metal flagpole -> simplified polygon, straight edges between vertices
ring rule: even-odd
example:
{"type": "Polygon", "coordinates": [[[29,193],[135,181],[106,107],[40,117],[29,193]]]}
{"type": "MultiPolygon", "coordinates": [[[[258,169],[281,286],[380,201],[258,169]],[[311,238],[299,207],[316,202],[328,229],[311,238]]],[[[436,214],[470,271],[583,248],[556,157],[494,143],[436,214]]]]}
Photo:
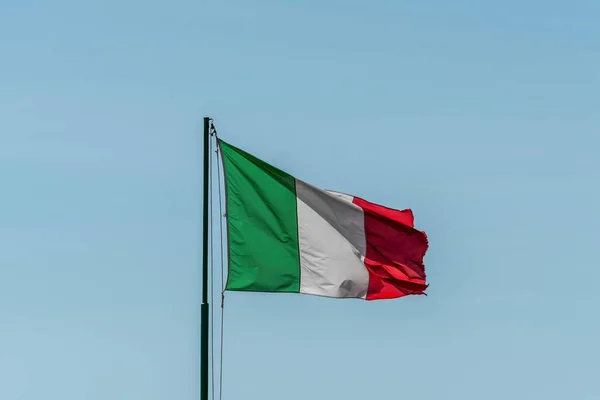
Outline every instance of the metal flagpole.
{"type": "Polygon", "coordinates": [[[200,363],[201,387],[200,400],[209,400],[209,313],[208,290],[208,271],[209,221],[209,162],[210,152],[209,148],[210,138],[210,117],[204,117],[204,138],[203,161],[203,231],[202,244],[203,248],[202,259],[202,293],[201,316],[201,359],[200,363]]]}

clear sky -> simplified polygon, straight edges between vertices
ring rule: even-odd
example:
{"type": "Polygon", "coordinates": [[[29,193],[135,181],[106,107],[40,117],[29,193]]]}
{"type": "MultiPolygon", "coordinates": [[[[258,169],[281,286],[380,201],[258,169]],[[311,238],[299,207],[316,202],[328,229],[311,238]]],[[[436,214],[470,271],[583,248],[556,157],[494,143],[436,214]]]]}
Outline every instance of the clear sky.
{"type": "Polygon", "coordinates": [[[428,233],[432,245],[426,259],[430,296],[377,302],[335,300],[296,295],[226,294],[223,400],[386,399],[465,400],[546,399],[598,400],[600,393],[600,305],[599,282],[600,177],[600,5],[597,0],[417,1],[244,1],[138,0],[70,1],[0,0],[0,400],[169,400],[198,399],[201,174],[199,125],[204,114],[214,117],[221,137],[315,185],[355,194],[393,207],[414,209],[417,226],[428,233]]]}

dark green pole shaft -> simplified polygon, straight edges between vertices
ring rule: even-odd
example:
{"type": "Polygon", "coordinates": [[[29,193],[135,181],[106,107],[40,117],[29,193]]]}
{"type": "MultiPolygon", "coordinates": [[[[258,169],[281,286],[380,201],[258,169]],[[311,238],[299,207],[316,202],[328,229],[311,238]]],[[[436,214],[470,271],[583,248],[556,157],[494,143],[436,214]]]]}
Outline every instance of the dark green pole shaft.
{"type": "Polygon", "coordinates": [[[208,267],[209,225],[208,226],[209,217],[209,162],[210,152],[209,148],[210,138],[210,118],[205,117],[204,121],[203,184],[203,230],[202,277],[202,293],[201,316],[201,360],[200,364],[201,384],[201,400],[209,400],[209,314],[208,291],[208,267]]]}

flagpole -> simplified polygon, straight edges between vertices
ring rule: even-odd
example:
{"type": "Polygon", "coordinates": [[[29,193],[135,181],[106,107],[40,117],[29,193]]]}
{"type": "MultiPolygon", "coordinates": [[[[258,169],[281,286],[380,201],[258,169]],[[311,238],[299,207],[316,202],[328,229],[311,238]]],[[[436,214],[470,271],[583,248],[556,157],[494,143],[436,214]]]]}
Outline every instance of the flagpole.
{"type": "Polygon", "coordinates": [[[202,293],[201,316],[201,358],[200,365],[201,387],[200,400],[209,400],[209,313],[208,290],[208,267],[209,225],[208,226],[209,216],[209,162],[210,152],[209,148],[210,140],[210,117],[204,117],[204,130],[203,167],[203,228],[202,245],[203,249],[202,258],[202,293]]]}

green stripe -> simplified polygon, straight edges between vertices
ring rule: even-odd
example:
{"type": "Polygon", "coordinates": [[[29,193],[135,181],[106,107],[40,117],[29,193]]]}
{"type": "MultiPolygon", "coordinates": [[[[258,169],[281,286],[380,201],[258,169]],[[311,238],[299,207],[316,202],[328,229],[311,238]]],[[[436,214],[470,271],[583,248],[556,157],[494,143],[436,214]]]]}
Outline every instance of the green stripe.
{"type": "Polygon", "coordinates": [[[300,273],[297,213],[295,179],[290,175],[219,139],[225,174],[229,255],[229,272],[226,290],[270,292],[299,292],[300,284],[300,273]]]}

